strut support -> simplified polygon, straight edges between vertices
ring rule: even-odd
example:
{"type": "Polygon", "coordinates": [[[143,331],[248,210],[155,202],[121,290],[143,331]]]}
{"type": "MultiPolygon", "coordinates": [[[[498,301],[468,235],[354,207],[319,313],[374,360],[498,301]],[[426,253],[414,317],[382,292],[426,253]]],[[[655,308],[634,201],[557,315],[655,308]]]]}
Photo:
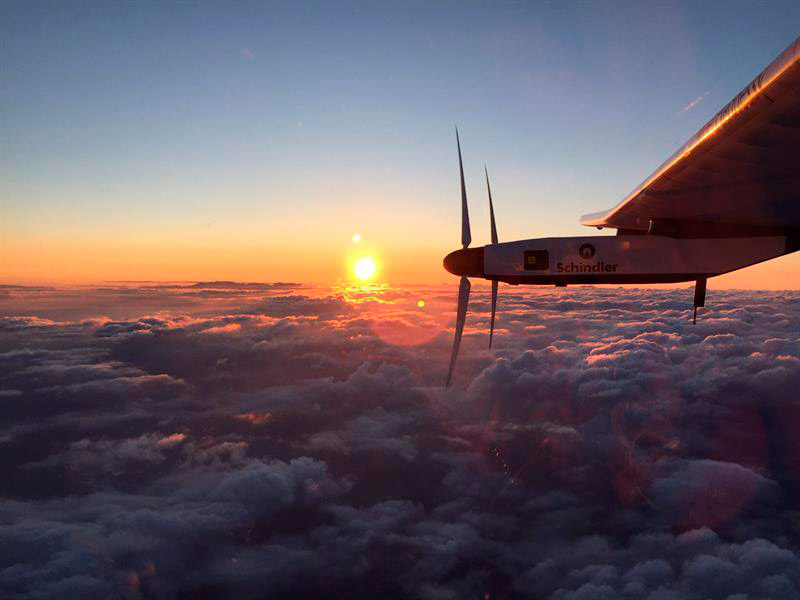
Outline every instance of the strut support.
{"type": "Polygon", "coordinates": [[[696,281],[693,306],[694,304],[693,324],[696,324],[697,311],[698,307],[704,307],[706,292],[707,282],[707,278],[701,278],[696,281]]]}

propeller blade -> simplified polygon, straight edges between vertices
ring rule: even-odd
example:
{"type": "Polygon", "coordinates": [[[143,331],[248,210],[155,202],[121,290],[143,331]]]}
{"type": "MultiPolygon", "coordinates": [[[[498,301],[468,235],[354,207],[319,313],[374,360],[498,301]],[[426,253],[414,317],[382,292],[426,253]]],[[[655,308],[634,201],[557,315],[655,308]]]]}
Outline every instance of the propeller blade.
{"type": "Polygon", "coordinates": [[[492,290],[491,313],[490,336],[489,343],[489,347],[492,347],[493,336],[493,332],[495,324],[495,320],[497,303],[498,285],[498,281],[492,279],[492,290]]]}
{"type": "Polygon", "coordinates": [[[488,175],[488,172],[485,165],[485,171],[487,187],[488,194],[489,198],[490,212],[491,240],[492,244],[498,244],[498,238],[494,212],[491,192],[488,175]]]}
{"type": "Polygon", "coordinates": [[[457,127],[456,129],[457,143],[458,151],[460,174],[462,209],[462,245],[465,249],[471,244],[471,234],[468,210],[466,190],[465,185],[463,165],[458,132],[457,127]]]}
{"type": "Polygon", "coordinates": [[[453,372],[459,350],[465,322],[470,293],[471,285],[467,277],[461,277],[459,288],[456,325],[449,369],[446,384],[446,388],[450,385],[453,372]]]}

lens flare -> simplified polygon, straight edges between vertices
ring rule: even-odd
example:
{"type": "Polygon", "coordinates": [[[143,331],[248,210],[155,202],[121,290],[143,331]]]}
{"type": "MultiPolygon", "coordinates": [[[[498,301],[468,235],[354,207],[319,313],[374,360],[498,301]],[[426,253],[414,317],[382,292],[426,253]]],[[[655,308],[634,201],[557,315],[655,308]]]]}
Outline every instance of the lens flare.
{"type": "Polygon", "coordinates": [[[355,262],[353,269],[357,278],[366,281],[370,279],[375,275],[377,268],[374,260],[370,257],[363,257],[355,262]]]}

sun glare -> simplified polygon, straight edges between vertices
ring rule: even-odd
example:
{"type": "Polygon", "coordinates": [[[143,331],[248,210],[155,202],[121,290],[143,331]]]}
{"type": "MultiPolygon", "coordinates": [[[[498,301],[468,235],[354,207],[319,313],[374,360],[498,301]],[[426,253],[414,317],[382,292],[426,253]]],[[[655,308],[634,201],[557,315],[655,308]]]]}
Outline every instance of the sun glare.
{"type": "Polygon", "coordinates": [[[375,274],[377,269],[374,260],[370,257],[363,257],[355,262],[353,267],[356,277],[364,281],[371,279],[375,274]]]}

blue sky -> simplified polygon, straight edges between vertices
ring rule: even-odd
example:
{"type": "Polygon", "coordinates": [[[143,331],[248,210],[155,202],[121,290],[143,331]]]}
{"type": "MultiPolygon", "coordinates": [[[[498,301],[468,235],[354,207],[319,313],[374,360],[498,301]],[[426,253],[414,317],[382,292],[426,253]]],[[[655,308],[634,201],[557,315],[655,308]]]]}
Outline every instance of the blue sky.
{"type": "MultiPolygon", "coordinates": [[[[429,270],[440,270],[439,257],[458,243],[458,186],[453,124],[460,126],[477,244],[489,237],[481,166],[487,162],[493,183],[500,236],[505,239],[590,233],[578,225],[579,215],[614,206],[796,37],[800,10],[798,2],[642,3],[605,2],[539,3],[38,3],[6,2],[1,7],[0,170],[4,236],[12,260],[34,247],[73,245],[75,261],[112,243],[127,243],[130,251],[181,244],[220,257],[209,276],[237,275],[235,245],[266,257],[253,267],[263,280],[286,275],[266,255],[304,256],[313,243],[333,254],[356,230],[397,260],[405,254],[435,257],[429,270]]],[[[56,274],[38,271],[45,262],[24,266],[34,279],[56,274]]],[[[299,276],[313,279],[318,272],[300,269],[299,276]]],[[[179,260],[170,275],[181,275],[179,260]]]]}

